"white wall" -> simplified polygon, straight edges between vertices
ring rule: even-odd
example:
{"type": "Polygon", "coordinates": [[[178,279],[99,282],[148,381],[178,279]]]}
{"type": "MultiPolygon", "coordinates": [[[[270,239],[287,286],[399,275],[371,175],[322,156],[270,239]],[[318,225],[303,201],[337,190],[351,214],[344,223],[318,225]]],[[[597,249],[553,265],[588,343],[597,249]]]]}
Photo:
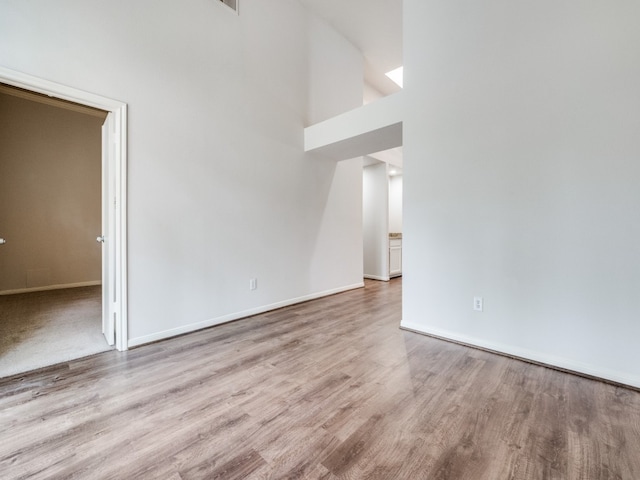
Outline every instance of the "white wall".
{"type": "Polygon", "coordinates": [[[306,126],[326,120],[336,115],[361,106],[365,86],[361,76],[364,68],[364,61],[361,53],[334,30],[330,29],[318,18],[311,16],[306,27],[309,39],[309,71],[308,108],[306,126]],[[357,81],[357,72],[360,72],[360,81],[357,81]]]}
{"type": "Polygon", "coordinates": [[[362,280],[361,173],[358,159],[340,165],[303,152],[303,127],[308,121],[348,110],[362,103],[362,59],[356,50],[293,0],[243,0],[239,17],[218,2],[195,0],[186,8],[182,3],[166,0],[96,2],[29,0],[0,3],[0,65],[129,103],[128,160],[129,335],[131,344],[146,342],[289,301],[360,285],[362,280]],[[345,94],[337,97],[332,87],[338,74],[345,94]],[[258,278],[258,290],[249,291],[249,278],[258,278]]]}
{"type": "Polygon", "coordinates": [[[449,2],[445,0],[404,0],[405,98],[407,105],[404,132],[404,325],[409,327],[640,386],[640,302],[640,224],[637,213],[640,205],[640,62],[639,2],[566,1],[514,2],[506,0],[449,2]],[[484,296],[485,311],[479,314],[471,309],[473,296],[484,296]]]}
{"type": "Polygon", "coordinates": [[[379,162],[363,168],[363,218],[364,272],[365,277],[384,281],[389,280],[389,246],[388,242],[389,208],[389,195],[387,164],[379,162]]]}
{"type": "Polygon", "coordinates": [[[363,105],[371,103],[385,96],[374,87],[368,83],[365,82],[363,88],[363,105]]]}
{"type": "Polygon", "coordinates": [[[8,243],[0,247],[0,293],[17,293],[30,290],[101,283],[101,249],[94,239],[101,234],[101,133],[102,118],[0,93],[0,236],[6,238],[8,243]]]}
{"type": "Polygon", "coordinates": [[[402,205],[403,185],[403,175],[394,175],[389,178],[389,232],[402,233],[403,223],[402,205]]]}

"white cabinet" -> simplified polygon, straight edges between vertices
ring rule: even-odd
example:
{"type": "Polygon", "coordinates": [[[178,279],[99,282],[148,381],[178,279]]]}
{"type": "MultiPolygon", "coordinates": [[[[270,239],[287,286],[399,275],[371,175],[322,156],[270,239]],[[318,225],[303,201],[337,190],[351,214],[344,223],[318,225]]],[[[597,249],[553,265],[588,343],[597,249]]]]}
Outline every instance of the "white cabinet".
{"type": "Polygon", "coordinates": [[[389,238],[389,273],[390,277],[393,277],[402,275],[402,240],[398,238],[389,238]]]}

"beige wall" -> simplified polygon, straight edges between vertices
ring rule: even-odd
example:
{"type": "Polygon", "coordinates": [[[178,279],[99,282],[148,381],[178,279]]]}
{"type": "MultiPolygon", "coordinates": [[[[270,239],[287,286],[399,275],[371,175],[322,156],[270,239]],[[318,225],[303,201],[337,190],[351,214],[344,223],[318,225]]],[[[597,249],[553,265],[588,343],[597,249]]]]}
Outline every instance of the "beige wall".
{"type": "Polygon", "coordinates": [[[101,250],[94,239],[101,231],[101,118],[0,93],[0,237],[7,239],[7,244],[0,246],[0,292],[16,290],[101,281],[101,250]]]}

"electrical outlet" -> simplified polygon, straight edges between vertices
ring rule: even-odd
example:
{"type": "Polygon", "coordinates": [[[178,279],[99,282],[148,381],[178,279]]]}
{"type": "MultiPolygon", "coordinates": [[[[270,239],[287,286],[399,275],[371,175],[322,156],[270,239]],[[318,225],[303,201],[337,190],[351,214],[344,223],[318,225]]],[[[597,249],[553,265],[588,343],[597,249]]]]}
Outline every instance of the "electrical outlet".
{"type": "Polygon", "coordinates": [[[251,278],[250,281],[250,290],[256,290],[257,288],[257,278],[251,278]]]}
{"type": "Polygon", "coordinates": [[[483,298],[481,297],[474,297],[473,302],[473,309],[476,311],[482,312],[483,310],[483,298]]]}

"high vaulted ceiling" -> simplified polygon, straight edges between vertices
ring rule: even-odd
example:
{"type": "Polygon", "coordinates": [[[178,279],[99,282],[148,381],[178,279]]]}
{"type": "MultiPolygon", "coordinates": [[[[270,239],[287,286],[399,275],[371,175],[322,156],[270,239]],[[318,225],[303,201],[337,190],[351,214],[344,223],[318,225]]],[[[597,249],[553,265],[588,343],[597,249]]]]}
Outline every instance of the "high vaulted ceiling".
{"type": "Polygon", "coordinates": [[[385,95],[398,91],[399,87],[385,76],[385,73],[402,65],[402,0],[298,0],[305,6],[329,23],[363,53],[365,60],[365,81],[385,95]]]}

